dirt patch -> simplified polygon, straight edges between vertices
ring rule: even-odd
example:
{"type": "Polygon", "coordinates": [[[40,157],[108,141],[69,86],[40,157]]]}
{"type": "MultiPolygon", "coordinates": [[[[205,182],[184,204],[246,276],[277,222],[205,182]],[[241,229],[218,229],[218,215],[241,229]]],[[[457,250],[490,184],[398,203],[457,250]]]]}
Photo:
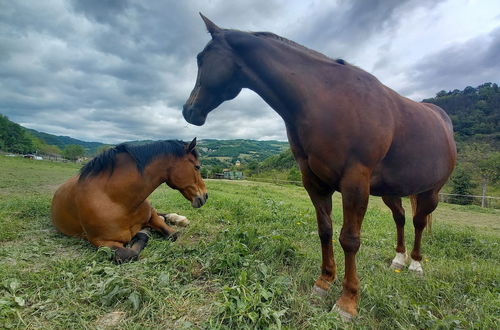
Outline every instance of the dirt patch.
{"type": "Polygon", "coordinates": [[[116,327],[125,319],[126,315],[126,313],[121,311],[115,311],[101,316],[96,322],[96,327],[99,329],[109,328],[116,327]]]}

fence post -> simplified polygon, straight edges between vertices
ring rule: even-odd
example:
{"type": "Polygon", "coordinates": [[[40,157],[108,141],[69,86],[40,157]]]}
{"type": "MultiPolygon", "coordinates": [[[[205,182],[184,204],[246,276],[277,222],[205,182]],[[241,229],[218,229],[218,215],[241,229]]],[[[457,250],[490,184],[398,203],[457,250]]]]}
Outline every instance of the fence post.
{"type": "Polygon", "coordinates": [[[486,206],[486,183],[484,180],[482,183],[482,192],[481,207],[485,208],[486,206]]]}

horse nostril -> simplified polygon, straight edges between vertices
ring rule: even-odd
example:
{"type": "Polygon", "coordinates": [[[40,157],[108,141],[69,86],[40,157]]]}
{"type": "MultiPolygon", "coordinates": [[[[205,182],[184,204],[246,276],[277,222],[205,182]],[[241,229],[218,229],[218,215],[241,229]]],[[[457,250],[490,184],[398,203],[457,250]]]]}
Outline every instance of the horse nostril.
{"type": "Polygon", "coordinates": [[[208,200],[208,193],[206,193],[204,194],[205,200],[208,200]]]}

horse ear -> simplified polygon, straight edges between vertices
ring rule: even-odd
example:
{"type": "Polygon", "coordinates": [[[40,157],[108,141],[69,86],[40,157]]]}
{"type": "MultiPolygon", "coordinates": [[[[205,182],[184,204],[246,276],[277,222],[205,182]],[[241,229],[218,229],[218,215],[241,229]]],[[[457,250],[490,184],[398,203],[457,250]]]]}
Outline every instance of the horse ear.
{"type": "Polygon", "coordinates": [[[204,22],[209,33],[213,36],[222,30],[221,28],[220,28],[206,17],[200,12],[201,13],[199,13],[204,22]]]}
{"type": "Polygon", "coordinates": [[[187,147],[186,150],[187,153],[189,153],[193,151],[196,146],[197,140],[196,136],[190,143],[187,147]]]}

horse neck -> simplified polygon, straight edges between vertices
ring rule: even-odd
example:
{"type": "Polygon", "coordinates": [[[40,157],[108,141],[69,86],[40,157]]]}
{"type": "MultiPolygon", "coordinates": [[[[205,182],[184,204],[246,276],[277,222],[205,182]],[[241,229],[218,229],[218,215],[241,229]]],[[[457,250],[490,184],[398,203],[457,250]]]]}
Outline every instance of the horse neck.
{"type": "Polygon", "coordinates": [[[245,65],[243,65],[243,83],[244,87],[251,89],[264,99],[285,121],[288,124],[292,124],[297,118],[305,115],[301,106],[304,104],[304,83],[308,76],[313,76],[315,66],[307,64],[319,60],[310,58],[301,51],[285,45],[280,45],[278,41],[270,40],[262,40],[262,46],[256,50],[248,52],[241,52],[241,57],[245,65]],[[306,66],[308,70],[303,70],[306,66]],[[267,45],[266,42],[271,43],[267,45]]]}
{"type": "Polygon", "coordinates": [[[134,207],[141,204],[161,183],[165,182],[166,172],[165,163],[168,161],[165,156],[159,157],[147,165],[144,169],[142,175],[139,171],[135,162],[130,156],[124,154],[118,157],[116,167],[111,177],[105,185],[109,195],[112,195],[112,199],[119,201],[128,207],[134,207]]]}

